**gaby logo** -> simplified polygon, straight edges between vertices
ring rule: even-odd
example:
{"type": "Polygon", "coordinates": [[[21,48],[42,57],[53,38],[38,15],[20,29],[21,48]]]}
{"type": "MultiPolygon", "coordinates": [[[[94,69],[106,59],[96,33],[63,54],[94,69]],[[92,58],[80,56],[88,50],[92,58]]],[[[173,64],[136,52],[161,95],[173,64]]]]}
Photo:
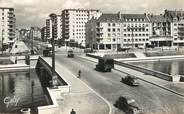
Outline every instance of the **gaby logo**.
{"type": "Polygon", "coordinates": [[[17,106],[18,103],[20,99],[19,97],[12,96],[14,97],[5,97],[4,100],[4,104],[6,104],[7,109],[10,105],[13,106],[17,106]]]}

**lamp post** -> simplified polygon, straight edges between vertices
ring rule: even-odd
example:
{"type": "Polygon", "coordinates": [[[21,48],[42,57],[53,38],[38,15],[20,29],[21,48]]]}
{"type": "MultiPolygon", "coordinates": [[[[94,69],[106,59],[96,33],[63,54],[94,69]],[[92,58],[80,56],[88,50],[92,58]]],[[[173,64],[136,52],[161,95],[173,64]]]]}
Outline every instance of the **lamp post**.
{"type": "Polygon", "coordinates": [[[4,34],[4,28],[2,31],[2,56],[3,54],[3,47],[5,46],[3,46],[4,34]]]}
{"type": "Polygon", "coordinates": [[[57,15],[53,13],[49,15],[51,19],[52,23],[52,37],[51,41],[52,45],[52,87],[56,87],[58,83],[57,82],[57,77],[55,73],[55,33],[56,19],[57,15]]]}

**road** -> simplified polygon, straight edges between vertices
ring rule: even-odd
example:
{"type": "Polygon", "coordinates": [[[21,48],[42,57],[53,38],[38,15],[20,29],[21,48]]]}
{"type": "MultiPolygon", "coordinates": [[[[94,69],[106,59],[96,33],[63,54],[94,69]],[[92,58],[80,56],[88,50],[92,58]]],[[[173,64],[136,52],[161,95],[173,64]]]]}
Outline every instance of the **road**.
{"type": "MultiPolygon", "coordinates": [[[[63,65],[68,69],[75,75],[77,75],[79,68],[82,72],[81,77],[82,82],[83,81],[106,99],[113,105],[119,96],[129,96],[135,99],[140,106],[140,108],[143,108],[145,114],[183,114],[184,112],[184,99],[166,90],[160,88],[151,84],[141,81],[140,80],[141,85],[138,87],[131,87],[127,85],[120,82],[121,77],[126,75],[117,71],[113,70],[109,73],[102,73],[95,70],[94,70],[96,63],[94,63],[79,57],[80,56],[76,56],[73,58],[67,58],[65,54],[56,54],[56,62],[57,62],[63,65]]],[[[124,113],[120,110],[114,107],[113,109],[114,113],[115,114],[122,114],[124,113]]]]}

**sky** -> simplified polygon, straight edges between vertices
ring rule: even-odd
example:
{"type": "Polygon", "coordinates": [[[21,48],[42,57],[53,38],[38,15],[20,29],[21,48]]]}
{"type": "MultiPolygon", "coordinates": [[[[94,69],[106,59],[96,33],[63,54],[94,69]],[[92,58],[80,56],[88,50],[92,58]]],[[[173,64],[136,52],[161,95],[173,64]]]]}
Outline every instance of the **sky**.
{"type": "Polygon", "coordinates": [[[148,13],[159,14],[163,13],[165,9],[172,10],[184,10],[184,0],[0,0],[0,7],[13,7],[15,10],[16,20],[16,24],[18,28],[28,28],[32,26],[36,26],[40,27],[44,26],[45,22],[45,19],[49,17],[47,16],[51,13],[61,14],[61,11],[64,9],[74,8],[95,9],[101,10],[104,13],[116,13],[120,11],[122,12],[120,13],[148,13]]]}

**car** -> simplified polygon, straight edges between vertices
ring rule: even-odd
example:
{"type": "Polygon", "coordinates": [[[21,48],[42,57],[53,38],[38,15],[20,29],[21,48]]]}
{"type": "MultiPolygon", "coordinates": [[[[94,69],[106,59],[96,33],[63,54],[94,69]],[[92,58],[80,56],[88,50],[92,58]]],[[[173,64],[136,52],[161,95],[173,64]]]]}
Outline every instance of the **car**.
{"type": "Polygon", "coordinates": [[[140,84],[137,77],[129,75],[125,76],[127,77],[123,77],[121,78],[121,82],[122,82],[131,86],[139,86],[140,84]]]}
{"type": "Polygon", "coordinates": [[[143,110],[139,108],[139,107],[136,101],[134,101],[136,100],[132,98],[127,96],[120,96],[116,101],[114,105],[115,107],[125,112],[125,114],[142,114],[143,112],[143,110]]]}

